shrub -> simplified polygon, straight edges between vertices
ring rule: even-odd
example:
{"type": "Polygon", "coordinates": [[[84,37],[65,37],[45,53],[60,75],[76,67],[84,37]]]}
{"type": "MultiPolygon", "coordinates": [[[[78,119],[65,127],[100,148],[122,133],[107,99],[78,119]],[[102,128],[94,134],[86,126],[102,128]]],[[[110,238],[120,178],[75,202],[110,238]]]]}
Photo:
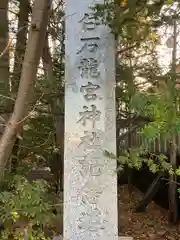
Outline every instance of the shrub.
{"type": "Polygon", "coordinates": [[[0,220],[4,229],[2,230],[1,234],[0,239],[5,240],[16,239],[21,240],[27,239],[46,240],[51,239],[45,236],[44,229],[50,227],[50,221],[53,216],[52,207],[53,206],[52,201],[49,197],[47,190],[48,186],[46,182],[42,180],[37,180],[30,183],[25,177],[18,175],[14,175],[9,182],[9,178],[4,182],[6,189],[0,193],[0,220]]]}

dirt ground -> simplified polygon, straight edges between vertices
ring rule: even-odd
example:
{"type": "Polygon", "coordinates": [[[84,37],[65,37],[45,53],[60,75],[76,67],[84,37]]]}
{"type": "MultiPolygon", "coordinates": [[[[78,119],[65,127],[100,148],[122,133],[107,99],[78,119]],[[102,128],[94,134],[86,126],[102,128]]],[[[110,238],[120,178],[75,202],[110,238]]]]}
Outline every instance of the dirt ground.
{"type": "Polygon", "coordinates": [[[137,189],[133,188],[131,193],[129,193],[127,185],[119,186],[119,227],[120,235],[125,236],[132,236],[136,240],[161,240],[159,239],[168,240],[180,240],[180,223],[176,226],[170,226],[168,223],[168,211],[162,208],[158,205],[153,202],[149,204],[145,213],[135,213],[135,209],[140,199],[142,199],[143,194],[137,189]]]}

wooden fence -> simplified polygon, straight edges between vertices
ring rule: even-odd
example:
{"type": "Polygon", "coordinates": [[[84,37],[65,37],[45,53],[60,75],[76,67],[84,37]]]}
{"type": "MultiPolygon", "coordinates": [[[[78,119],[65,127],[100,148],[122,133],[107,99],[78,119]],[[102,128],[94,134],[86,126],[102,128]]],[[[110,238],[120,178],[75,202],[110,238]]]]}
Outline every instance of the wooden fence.
{"type": "MultiPolygon", "coordinates": [[[[167,154],[168,156],[169,148],[169,142],[168,140],[161,137],[158,138],[148,144],[147,145],[148,151],[152,153],[160,153],[167,154]]],[[[140,130],[138,129],[132,133],[131,134],[131,147],[139,147],[144,143],[146,142],[145,138],[142,137],[139,133],[140,130]]],[[[128,149],[128,137],[126,134],[126,136],[120,143],[121,148],[128,149]]],[[[176,136],[176,142],[177,150],[177,154],[180,155],[180,134],[176,136]]],[[[127,130],[128,129],[124,129],[120,131],[120,135],[125,133],[127,130]]]]}

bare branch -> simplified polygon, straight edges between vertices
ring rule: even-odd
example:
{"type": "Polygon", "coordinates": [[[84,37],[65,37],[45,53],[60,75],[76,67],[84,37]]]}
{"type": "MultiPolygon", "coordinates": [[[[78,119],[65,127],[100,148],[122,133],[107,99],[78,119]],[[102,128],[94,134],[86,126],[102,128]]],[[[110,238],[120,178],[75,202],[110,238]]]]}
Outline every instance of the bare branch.
{"type": "Polygon", "coordinates": [[[0,58],[2,58],[11,47],[13,40],[16,39],[16,35],[26,27],[29,27],[27,26],[23,26],[23,27],[19,29],[19,31],[14,35],[15,36],[10,39],[9,40],[7,45],[0,55],[0,58]]]}
{"type": "Polygon", "coordinates": [[[135,43],[134,45],[126,47],[126,48],[121,49],[116,52],[119,54],[123,54],[123,53],[128,51],[138,46],[139,43],[135,43]]]}

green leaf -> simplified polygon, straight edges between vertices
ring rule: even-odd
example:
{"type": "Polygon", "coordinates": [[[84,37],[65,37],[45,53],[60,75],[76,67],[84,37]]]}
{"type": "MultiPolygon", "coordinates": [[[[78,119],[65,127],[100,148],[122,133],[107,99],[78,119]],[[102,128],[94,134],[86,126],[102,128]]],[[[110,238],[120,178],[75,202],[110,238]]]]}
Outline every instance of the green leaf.
{"type": "Polygon", "coordinates": [[[180,176],[180,166],[177,170],[176,168],[176,175],[180,176]]]}
{"type": "Polygon", "coordinates": [[[176,1],[174,0],[166,0],[165,3],[166,4],[172,4],[176,1]]]}

